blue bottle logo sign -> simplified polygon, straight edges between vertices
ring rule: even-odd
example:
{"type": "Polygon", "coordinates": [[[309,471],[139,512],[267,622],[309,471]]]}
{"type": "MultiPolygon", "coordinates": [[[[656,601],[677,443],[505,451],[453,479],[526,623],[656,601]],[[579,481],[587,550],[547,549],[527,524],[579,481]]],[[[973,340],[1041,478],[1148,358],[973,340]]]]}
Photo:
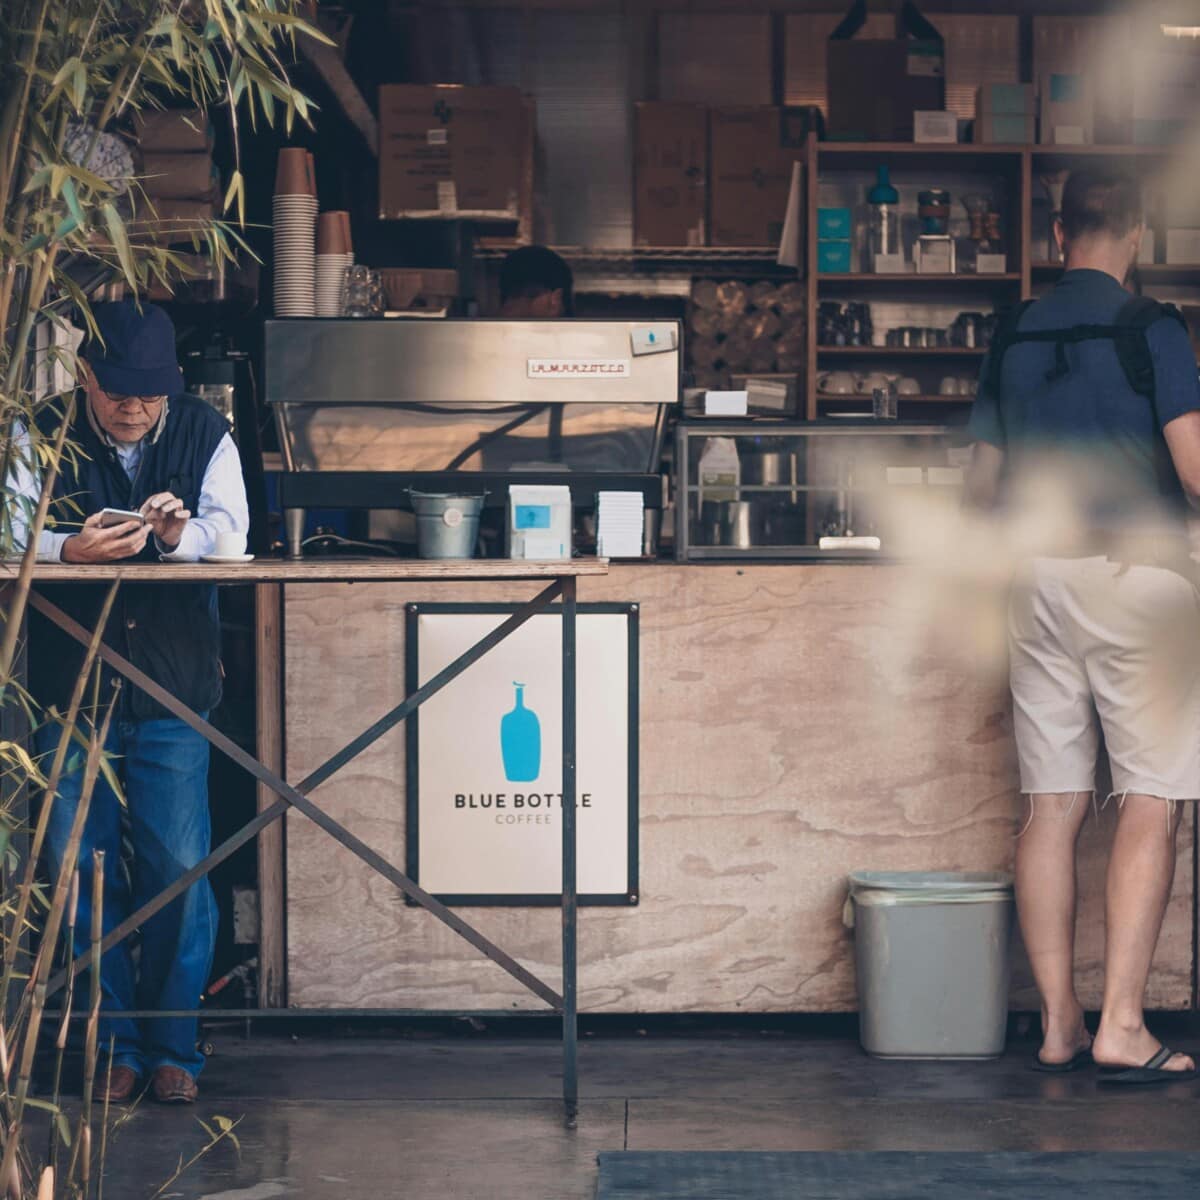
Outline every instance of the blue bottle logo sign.
{"type": "Polygon", "coordinates": [[[514,682],[515,699],[514,708],[502,717],[500,730],[502,754],[506,779],[511,783],[536,781],[540,773],[541,753],[541,737],[540,722],[535,712],[525,707],[524,696],[525,684],[514,682]]]}

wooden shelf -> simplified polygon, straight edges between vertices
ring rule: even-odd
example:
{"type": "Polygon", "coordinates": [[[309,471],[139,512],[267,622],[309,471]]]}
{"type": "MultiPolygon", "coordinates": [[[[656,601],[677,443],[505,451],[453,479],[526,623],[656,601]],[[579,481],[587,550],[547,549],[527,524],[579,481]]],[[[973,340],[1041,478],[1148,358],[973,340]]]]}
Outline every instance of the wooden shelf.
{"type": "Polygon", "coordinates": [[[822,284],[840,284],[880,286],[892,285],[905,286],[912,284],[949,286],[960,285],[986,285],[992,283],[1021,283],[1022,277],[1019,272],[1011,272],[990,274],[958,273],[949,274],[881,273],[864,272],[848,273],[825,272],[818,275],[818,282],[822,284]]]}
{"type": "Polygon", "coordinates": [[[1103,144],[1071,145],[1045,144],[1034,144],[1028,147],[1035,158],[1053,157],[1058,158],[1131,157],[1154,158],[1168,158],[1184,152],[1184,147],[1177,145],[1103,144]]]}
{"type": "MultiPolygon", "coordinates": [[[[570,263],[587,265],[628,264],[687,263],[707,265],[731,262],[758,262],[774,265],[778,254],[778,246],[756,247],[591,247],[557,245],[550,248],[570,263]]],[[[478,250],[476,256],[487,261],[504,259],[508,250],[478,250]]],[[[794,268],[780,268],[791,272],[794,268]]]]}
{"type": "Polygon", "coordinates": [[[947,347],[887,347],[825,346],[817,345],[817,355],[836,357],[892,358],[981,358],[987,351],[983,348],[947,347]]]}
{"type": "MultiPolygon", "coordinates": [[[[930,394],[913,395],[908,394],[899,394],[897,399],[900,404],[914,404],[944,405],[969,404],[973,402],[974,396],[930,394]]],[[[845,395],[818,393],[816,397],[818,404],[845,403],[862,403],[871,399],[871,397],[857,394],[845,395]]]]}
{"type": "Polygon", "coordinates": [[[898,169],[917,169],[932,164],[940,171],[953,167],[1008,173],[1019,169],[1025,146],[968,143],[940,144],[882,142],[878,143],[818,142],[817,147],[818,166],[834,169],[874,169],[882,159],[891,160],[898,169]]]}

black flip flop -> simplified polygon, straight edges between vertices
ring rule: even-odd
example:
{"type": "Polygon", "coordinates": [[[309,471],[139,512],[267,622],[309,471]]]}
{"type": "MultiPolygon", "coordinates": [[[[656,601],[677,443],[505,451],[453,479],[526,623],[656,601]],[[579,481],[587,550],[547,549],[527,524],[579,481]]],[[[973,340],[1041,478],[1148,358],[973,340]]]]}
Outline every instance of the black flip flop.
{"type": "Polygon", "coordinates": [[[1164,1045],[1142,1067],[1101,1067],[1099,1082],[1108,1085],[1145,1086],[1193,1080],[1197,1077],[1197,1071],[1172,1071],[1165,1068],[1165,1064],[1174,1056],[1175,1052],[1164,1045]]]}
{"type": "Polygon", "coordinates": [[[1047,1074],[1065,1074],[1072,1073],[1090,1066],[1093,1061],[1090,1047],[1078,1051],[1070,1060],[1059,1063],[1049,1063],[1045,1062],[1035,1055],[1035,1059],[1031,1064],[1031,1070],[1047,1074]]]}

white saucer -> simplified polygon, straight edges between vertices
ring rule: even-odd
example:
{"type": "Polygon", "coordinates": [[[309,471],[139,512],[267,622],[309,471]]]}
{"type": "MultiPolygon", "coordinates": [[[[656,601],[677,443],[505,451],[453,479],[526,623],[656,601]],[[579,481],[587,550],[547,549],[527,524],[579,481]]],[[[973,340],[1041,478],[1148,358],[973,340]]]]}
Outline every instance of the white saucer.
{"type": "Polygon", "coordinates": [[[207,563],[222,564],[236,564],[247,563],[254,560],[255,555],[246,553],[241,555],[225,556],[213,554],[202,556],[202,561],[207,563]]]}

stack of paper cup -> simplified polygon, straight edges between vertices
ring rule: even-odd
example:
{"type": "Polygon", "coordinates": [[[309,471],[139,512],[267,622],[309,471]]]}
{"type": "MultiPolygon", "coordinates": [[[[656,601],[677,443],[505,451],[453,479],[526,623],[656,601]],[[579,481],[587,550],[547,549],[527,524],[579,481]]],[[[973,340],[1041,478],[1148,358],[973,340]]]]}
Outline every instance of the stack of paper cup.
{"type": "Polygon", "coordinates": [[[302,148],[284,148],[279,152],[273,209],[274,231],[274,289],[275,315],[282,317],[311,317],[315,315],[315,231],[318,203],[311,155],[302,148]]]}
{"type": "Polygon", "coordinates": [[[337,317],[342,315],[346,267],[353,265],[354,258],[350,242],[348,212],[336,210],[320,214],[317,225],[316,258],[315,312],[317,317],[337,317]]]}

